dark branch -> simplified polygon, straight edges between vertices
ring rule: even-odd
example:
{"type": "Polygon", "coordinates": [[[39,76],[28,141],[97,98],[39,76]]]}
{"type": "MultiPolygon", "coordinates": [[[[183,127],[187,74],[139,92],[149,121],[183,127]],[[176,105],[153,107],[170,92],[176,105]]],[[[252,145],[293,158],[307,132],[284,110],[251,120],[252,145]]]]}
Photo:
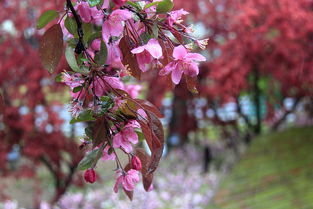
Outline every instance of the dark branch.
{"type": "Polygon", "coordinates": [[[84,35],[82,26],[82,22],[80,17],[76,12],[71,1],[72,0],[67,0],[67,6],[71,11],[73,15],[77,25],[77,31],[79,39],[78,43],[77,44],[75,49],[75,53],[79,54],[86,50],[86,49],[83,42],[83,37],[84,35]]]}

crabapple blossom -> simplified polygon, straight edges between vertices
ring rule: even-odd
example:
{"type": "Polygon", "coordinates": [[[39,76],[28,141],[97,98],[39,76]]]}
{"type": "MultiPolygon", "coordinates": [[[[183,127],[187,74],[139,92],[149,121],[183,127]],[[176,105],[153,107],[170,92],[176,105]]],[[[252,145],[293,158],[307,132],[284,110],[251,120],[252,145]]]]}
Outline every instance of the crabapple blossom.
{"type": "Polygon", "coordinates": [[[151,62],[155,59],[160,59],[162,56],[162,49],[159,43],[156,39],[150,39],[146,45],[140,46],[131,50],[131,53],[136,54],[137,61],[140,69],[144,72],[147,71],[146,64],[151,64],[151,62]]]}
{"type": "Polygon", "coordinates": [[[84,178],[86,182],[90,183],[94,183],[96,180],[96,174],[94,169],[92,168],[87,170],[86,170],[84,174],[84,178]]]}
{"type": "Polygon", "coordinates": [[[140,159],[135,155],[133,155],[132,158],[131,163],[132,167],[136,170],[141,170],[142,168],[142,164],[140,159]]]}
{"type": "Polygon", "coordinates": [[[170,73],[172,73],[172,79],[173,83],[177,84],[181,81],[182,74],[185,74],[192,77],[195,77],[199,72],[198,63],[197,65],[196,61],[205,61],[206,59],[205,57],[197,53],[189,53],[186,48],[182,45],[181,45],[174,48],[173,53],[174,61],[171,62],[167,65],[160,71],[160,75],[166,75],[170,73]]]}
{"type": "Polygon", "coordinates": [[[103,151],[102,159],[103,161],[114,160],[116,159],[116,156],[114,152],[113,152],[109,154],[109,146],[106,146],[103,151]]]}
{"type": "Polygon", "coordinates": [[[116,182],[114,186],[114,192],[117,193],[120,185],[122,185],[125,190],[129,191],[133,191],[135,187],[135,184],[139,182],[139,173],[137,170],[131,169],[129,171],[125,172],[117,171],[117,178],[116,182]]]}
{"type": "Polygon", "coordinates": [[[124,27],[123,22],[124,24],[124,21],[132,18],[132,14],[130,11],[126,10],[116,9],[118,10],[114,10],[108,17],[106,21],[105,20],[102,26],[102,34],[103,40],[104,40],[108,43],[110,37],[113,36],[119,36],[122,34],[124,27]]]}
{"type": "Polygon", "coordinates": [[[183,15],[186,15],[190,13],[186,11],[183,9],[179,9],[181,10],[177,10],[169,12],[167,17],[167,21],[170,27],[173,27],[173,24],[178,24],[182,22],[182,19],[181,19],[183,15]]]}
{"type": "Polygon", "coordinates": [[[113,147],[116,148],[122,148],[128,153],[130,153],[132,150],[132,144],[137,144],[138,142],[138,136],[135,131],[134,128],[136,128],[138,126],[133,123],[129,123],[118,133],[113,137],[113,147]]]}

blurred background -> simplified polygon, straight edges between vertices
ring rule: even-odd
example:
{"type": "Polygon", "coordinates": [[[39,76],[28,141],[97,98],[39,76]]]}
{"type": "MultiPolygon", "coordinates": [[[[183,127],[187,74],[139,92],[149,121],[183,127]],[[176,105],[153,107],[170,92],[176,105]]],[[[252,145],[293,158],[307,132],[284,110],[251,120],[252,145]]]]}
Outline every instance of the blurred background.
{"type": "MultiPolygon", "coordinates": [[[[191,94],[183,81],[174,89],[167,87],[165,80],[152,73],[146,74],[141,82],[144,87],[140,95],[160,108],[166,117],[162,121],[166,130],[167,141],[164,157],[155,176],[154,189],[146,194],[141,185],[137,185],[132,203],[123,193],[116,195],[113,191],[114,180],[113,163],[104,163],[97,169],[100,181],[93,185],[87,185],[83,180],[81,171],[77,171],[76,167],[83,154],[78,148],[84,125],[69,125],[70,116],[66,105],[70,100],[69,90],[63,85],[55,83],[53,75],[43,70],[38,57],[38,41],[44,30],[36,30],[36,20],[42,12],[48,9],[63,9],[63,0],[42,1],[38,0],[0,0],[1,9],[0,19],[0,92],[4,101],[0,101],[0,109],[5,104],[4,112],[0,116],[0,208],[10,209],[25,208],[51,208],[72,209],[81,208],[96,209],[100,208],[185,209],[313,209],[313,120],[313,0],[174,0],[176,9],[184,8],[190,13],[185,21],[194,25],[194,35],[201,39],[209,38],[208,46],[203,53],[208,61],[202,65],[198,81],[198,94],[191,94]]],[[[69,68],[63,58],[58,71],[69,68]]]]}

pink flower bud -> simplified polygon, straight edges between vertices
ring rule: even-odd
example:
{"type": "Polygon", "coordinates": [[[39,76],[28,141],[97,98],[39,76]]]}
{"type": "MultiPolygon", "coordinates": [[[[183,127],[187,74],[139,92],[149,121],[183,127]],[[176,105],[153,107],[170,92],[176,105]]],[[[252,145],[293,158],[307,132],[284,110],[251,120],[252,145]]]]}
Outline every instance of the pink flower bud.
{"type": "Polygon", "coordinates": [[[89,183],[94,183],[96,180],[96,174],[94,170],[95,169],[89,169],[85,171],[84,176],[85,181],[89,183]]]}
{"type": "Polygon", "coordinates": [[[141,170],[142,168],[142,164],[140,160],[137,156],[134,155],[132,158],[131,162],[132,166],[135,170],[141,170]]]}
{"type": "Polygon", "coordinates": [[[125,4],[127,0],[114,0],[112,1],[116,4],[114,5],[121,6],[125,4]]]}

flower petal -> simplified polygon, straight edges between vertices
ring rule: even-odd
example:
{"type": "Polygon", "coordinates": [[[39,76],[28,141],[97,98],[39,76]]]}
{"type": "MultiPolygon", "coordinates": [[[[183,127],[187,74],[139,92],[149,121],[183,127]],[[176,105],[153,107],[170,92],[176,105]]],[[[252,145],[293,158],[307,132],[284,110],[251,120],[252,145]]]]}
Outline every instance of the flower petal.
{"type": "Polygon", "coordinates": [[[193,77],[199,74],[199,69],[197,64],[195,63],[192,63],[188,64],[184,70],[184,73],[189,76],[193,77]]]}
{"type": "Polygon", "coordinates": [[[125,21],[125,20],[133,18],[132,17],[132,12],[131,12],[127,10],[126,10],[116,9],[118,10],[114,10],[109,17],[109,20],[116,23],[117,22],[125,21]]]}
{"type": "Polygon", "coordinates": [[[183,60],[185,56],[186,56],[188,52],[187,51],[183,45],[178,45],[180,46],[175,47],[173,51],[173,57],[176,59],[183,60]]]}
{"type": "Polygon", "coordinates": [[[175,62],[170,62],[170,63],[166,65],[163,69],[160,70],[159,75],[163,76],[168,75],[171,71],[172,73],[172,71],[175,67],[175,65],[176,67],[175,62]]]}
{"type": "Polygon", "coordinates": [[[198,53],[188,53],[185,57],[186,60],[201,61],[206,61],[206,58],[202,55],[198,53]]]}
{"type": "Polygon", "coordinates": [[[183,72],[184,71],[180,68],[178,67],[181,65],[178,65],[173,69],[172,74],[172,80],[174,84],[178,84],[180,82],[183,72]]]}
{"type": "Polygon", "coordinates": [[[146,49],[151,55],[152,56],[157,59],[161,58],[162,56],[162,48],[159,43],[156,39],[150,39],[145,48],[146,48],[146,49]]]}
{"type": "Polygon", "coordinates": [[[145,46],[140,46],[131,50],[131,53],[136,54],[142,53],[145,49],[145,46]]]}

